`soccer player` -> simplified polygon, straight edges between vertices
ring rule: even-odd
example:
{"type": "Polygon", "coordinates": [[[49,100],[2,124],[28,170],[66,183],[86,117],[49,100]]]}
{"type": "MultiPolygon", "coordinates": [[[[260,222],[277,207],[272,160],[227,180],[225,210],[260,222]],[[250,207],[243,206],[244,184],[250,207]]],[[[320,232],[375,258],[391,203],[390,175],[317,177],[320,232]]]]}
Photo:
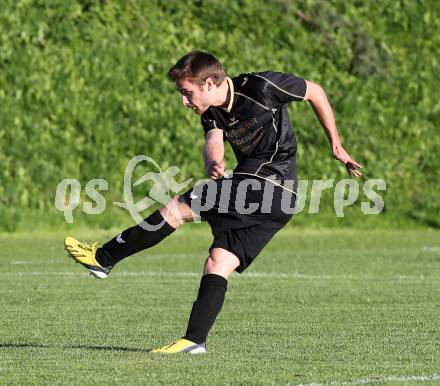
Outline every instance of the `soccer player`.
{"type": "Polygon", "coordinates": [[[181,95],[183,105],[200,116],[205,135],[204,156],[206,171],[211,180],[206,184],[199,185],[182,195],[174,197],[169,203],[146,218],[142,223],[125,230],[100,248],[95,244],[85,244],[67,236],[65,246],[71,257],[83,265],[96,277],[102,279],[107,277],[114,266],[123,259],[145,249],[152,247],[170,235],[183,223],[199,218],[209,222],[214,239],[205,262],[198,295],[192,307],[185,336],[175,342],[151,351],[167,353],[187,352],[194,353],[206,353],[206,339],[223,305],[229,277],[234,270],[241,273],[248,267],[274,235],[290,220],[296,197],[296,141],[285,104],[294,101],[305,101],[310,103],[328,138],[334,157],[343,163],[350,175],[359,176],[361,165],[354,161],[342,147],[337,131],[332,109],[322,88],[314,83],[290,74],[269,71],[242,74],[232,78],[227,77],[221,63],[210,53],[195,51],[185,55],[169,70],[168,75],[181,95]],[[232,176],[225,176],[224,141],[230,142],[238,163],[232,176]]]}

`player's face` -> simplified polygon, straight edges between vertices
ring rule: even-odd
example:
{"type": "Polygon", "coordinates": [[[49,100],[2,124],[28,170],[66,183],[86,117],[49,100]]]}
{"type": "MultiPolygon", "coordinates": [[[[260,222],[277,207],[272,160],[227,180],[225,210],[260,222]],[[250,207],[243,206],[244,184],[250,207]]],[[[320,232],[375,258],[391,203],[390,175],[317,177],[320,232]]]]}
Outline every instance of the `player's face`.
{"type": "Polygon", "coordinates": [[[180,80],[176,85],[178,90],[182,96],[182,102],[185,107],[190,108],[197,114],[200,115],[204,113],[210,106],[210,101],[208,88],[207,84],[200,86],[191,82],[187,80],[180,80]]]}

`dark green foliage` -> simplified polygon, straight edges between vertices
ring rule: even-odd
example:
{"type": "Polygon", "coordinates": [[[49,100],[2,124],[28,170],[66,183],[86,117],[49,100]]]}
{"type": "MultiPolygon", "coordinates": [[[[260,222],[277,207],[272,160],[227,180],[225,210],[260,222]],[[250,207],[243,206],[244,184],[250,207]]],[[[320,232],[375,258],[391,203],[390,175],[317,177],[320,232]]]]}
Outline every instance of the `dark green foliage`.
{"type": "MultiPolygon", "coordinates": [[[[179,96],[166,77],[166,71],[184,53],[193,49],[210,50],[224,62],[229,74],[270,69],[295,73],[321,84],[327,92],[336,113],[337,122],[346,147],[365,167],[365,178],[383,178],[387,181],[386,208],[388,213],[438,226],[440,209],[437,190],[440,177],[439,138],[435,131],[440,122],[440,105],[438,101],[440,29],[439,5],[437,1],[388,1],[375,2],[259,0],[139,1],[101,1],[57,0],[48,1],[4,0],[0,17],[0,227],[13,230],[11,223],[24,216],[23,209],[52,210],[56,186],[63,178],[78,178],[83,185],[92,178],[104,178],[109,181],[108,202],[122,200],[123,172],[129,159],[136,154],[146,154],[157,160],[163,168],[176,164],[182,169],[181,182],[187,177],[201,178],[203,174],[200,152],[203,140],[198,118],[181,107],[179,96]]],[[[300,179],[341,178],[346,171],[332,160],[326,140],[310,108],[305,105],[291,105],[292,118],[299,141],[299,163],[300,179]]]]}

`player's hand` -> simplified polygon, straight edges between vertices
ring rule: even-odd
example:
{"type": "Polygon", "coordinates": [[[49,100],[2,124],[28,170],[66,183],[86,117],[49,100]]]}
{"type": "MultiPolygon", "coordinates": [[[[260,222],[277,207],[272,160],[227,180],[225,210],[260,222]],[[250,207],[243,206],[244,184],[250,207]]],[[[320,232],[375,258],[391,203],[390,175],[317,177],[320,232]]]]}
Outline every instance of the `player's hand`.
{"type": "Polygon", "coordinates": [[[349,174],[354,176],[357,177],[362,175],[362,173],[358,170],[363,167],[362,165],[353,160],[343,147],[339,144],[332,147],[333,153],[334,158],[338,160],[344,164],[349,174]]]}
{"type": "Polygon", "coordinates": [[[210,178],[215,179],[219,178],[219,177],[223,176],[223,175],[225,171],[225,166],[224,161],[220,160],[222,161],[211,161],[208,166],[207,172],[210,178]]]}

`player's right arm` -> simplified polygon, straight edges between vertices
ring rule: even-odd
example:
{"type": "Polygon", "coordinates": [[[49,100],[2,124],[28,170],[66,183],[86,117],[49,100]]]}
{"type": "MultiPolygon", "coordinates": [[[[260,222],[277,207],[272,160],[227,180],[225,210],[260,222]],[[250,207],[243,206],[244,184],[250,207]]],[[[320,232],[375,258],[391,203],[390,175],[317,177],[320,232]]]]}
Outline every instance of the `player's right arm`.
{"type": "Polygon", "coordinates": [[[205,169],[207,173],[210,178],[216,179],[223,176],[225,167],[224,162],[224,149],[223,130],[219,129],[213,129],[206,133],[205,137],[205,141],[203,153],[204,155],[205,169]]]}

